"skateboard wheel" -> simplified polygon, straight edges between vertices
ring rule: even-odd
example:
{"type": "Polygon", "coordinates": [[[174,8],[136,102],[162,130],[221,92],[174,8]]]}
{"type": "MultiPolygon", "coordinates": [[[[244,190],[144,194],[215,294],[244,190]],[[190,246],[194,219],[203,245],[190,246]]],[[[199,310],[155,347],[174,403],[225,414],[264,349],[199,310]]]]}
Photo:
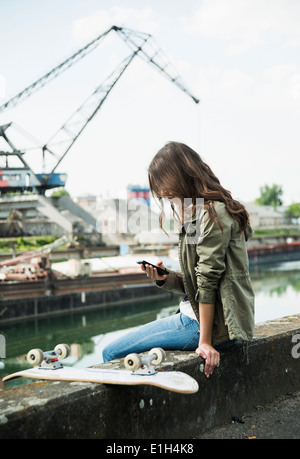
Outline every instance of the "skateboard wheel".
{"type": "Polygon", "coordinates": [[[58,353],[59,357],[59,359],[63,359],[69,356],[70,354],[70,349],[68,345],[66,344],[58,344],[55,348],[54,350],[58,353]]]}
{"type": "Polygon", "coordinates": [[[27,360],[31,365],[36,366],[40,365],[42,362],[44,357],[43,352],[41,349],[33,349],[29,351],[27,355],[27,360]]]}
{"type": "Polygon", "coordinates": [[[161,348],[154,348],[149,351],[149,354],[156,354],[156,359],[152,360],[152,364],[157,365],[164,361],[166,357],[165,351],[161,348]]]}
{"type": "Polygon", "coordinates": [[[128,355],[127,355],[124,360],[124,364],[126,369],[131,370],[136,370],[140,368],[142,364],[140,356],[137,354],[133,353],[128,355]]]}

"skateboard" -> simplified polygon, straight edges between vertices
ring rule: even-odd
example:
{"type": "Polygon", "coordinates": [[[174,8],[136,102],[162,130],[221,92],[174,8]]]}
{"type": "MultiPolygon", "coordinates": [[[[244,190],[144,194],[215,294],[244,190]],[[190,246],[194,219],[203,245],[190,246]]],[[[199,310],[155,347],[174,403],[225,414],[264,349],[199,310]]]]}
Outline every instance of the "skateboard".
{"type": "Polygon", "coordinates": [[[38,379],[60,381],[87,382],[118,385],[152,385],[170,391],[186,394],[192,394],[197,392],[199,388],[197,381],[190,376],[182,372],[176,371],[157,371],[154,365],[159,365],[165,358],[165,352],[160,348],[151,349],[147,355],[135,354],[130,354],[125,357],[124,362],[124,368],[118,369],[97,368],[91,367],[82,369],[71,367],[65,367],[59,360],[66,358],[70,352],[69,347],[65,344],[59,344],[54,350],[45,352],[39,349],[34,349],[28,352],[27,360],[35,367],[14,373],[3,378],[4,381],[20,377],[25,377],[31,379],[38,379]]]}

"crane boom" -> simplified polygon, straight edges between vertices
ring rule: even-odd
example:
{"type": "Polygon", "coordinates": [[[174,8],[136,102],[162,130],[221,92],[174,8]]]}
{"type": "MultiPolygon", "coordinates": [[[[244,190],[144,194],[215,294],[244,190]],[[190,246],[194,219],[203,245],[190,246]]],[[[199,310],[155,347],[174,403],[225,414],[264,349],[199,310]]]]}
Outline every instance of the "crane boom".
{"type": "Polygon", "coordinates": [[[56,169],[86,126],[96,114],[106,99],[113,88],[137,54],[139,50],[137,50],[127,57],[105,80],[102,84],[97,87],[94,91],[61,128],[54,135],[47,144],[43,146],[43,153],[48,152],[57,158],[57,162],[49,174],[45,174],[44,178],[43,185],[47,185],[56,169]],[[52,145],[55,147],[64,147],[61,153],[56,154],[51,146],[52,145]]]}
{"type": "Polygon", "coordinates": [[[114,25],[98,36],[82,48],[34,82],[0,106],[0,113],[8,108],[15,106],[25,98],[30,96],[30,95],[61,74],[95,49],[100,43],[111,31],[115,31],[127,44],[131,48],[136,49],[140,44],[136,42],[139,40],[143,41],[147,40],[149,44],[149,51],[151,47],[149,42],[153,43],[154,54],[150,55],[144,50],[142,51],[141,56],[147,62],[153,65],[159,70],[171,81],[183,91],[187,93],[197,104],[200,100],[193,96],[190,91],[186,88],[178,74],[176,74],[175,69],[171,70],[171,65],[166,59],[162,50],[155,45],[153,37],[149,34],[132,30],[127,28],[119,27],[114,25]]]}
{"type": "Polygon", "coordinates": [[[137,41],[147,35],[147,46],[142,48],[140,54],[139,52],[140,57],[148,63],[154,66],[158,71],[162,72],[164,76],[177,86],[184,92],[193,99],[194,102],[198,104],[200,100],[194,96],[186,87],[178,74],[171,64],[167,59],[167,57],[161,48],[159,48],[154,39],[152,35],[139,32],[130,29],[119,27],[115,27],[116,32],[117,32],[130,48],[136,48],[138,45],[137,41]]]}
{"type": "Polygon", "coordinates": [[[39,89],[62,73],[88,54],[92,51],[99,45],[103,38],[107,36],[114,28],[113,26],[90,42],[71,56],[48,72],[33,83],[28,86],[20,92],[8,100],[0,106],[0,112],[1,112],[8,108],[16,105],[23,99],[29,96],[34,92],[39,89]]]}
{"type": "Polygon", "coordinates": [[[140,55],[147,62],[154,65],[156,69],[163,73],[168,79],[191,97],[195,103],[199,102],[180,81],[180,76],[175,71],[171,72],[170,64],[166,59],[161,49],[156,46],[151,35],[146,33],[133,31],[129,29],[113,27],[117,33],[121,33],[121,37],[129,46],[133,53],[124,60],[101,85],[97,87],[91,95],[61,127],[43,147],[43,156],[47,152],[56,157],[57,161],[50,173],[44,175],[44,185],[47,185],[55,171],[74,143],[87,125],[96,114],[119,79],[130,64],[136,55],[140,55]],[[57,154],[56,149],[62,150],[57,154]]]}
{"type": "MultiPolygon", "coordinates": [[[[97,113],[113,88],[130,64],[135,56],[139,55],[147,63],[153,66],[187,95],[192,98],[195,103],[199,103],[199,101],[186,87],[181,80],[180,76],[172,67],[162,50],[158,47],[153,38],[150,34],[121,27],[113,26],[107,30],[56,67],[8,101],[0,107],[0,112],[12,105],[16,105],[19,101],[25,98],[63,72],[77,62],[87,54],[97,47],[102,39],[114,30],[129,47],[133,52],[119,64],[115,70],[100,84],[88,98],[61,127],[42,148],[43,160],[49,153],[56,162],[49,173],[34,174],[39,191],[44,192],[50,185],[50,181],[56,169],[87,125],[97,113]]],[[[17,155],[21,159],[25,167],[29,170],[29,167],[21,157],[21,153],[14,148],[5,135],[5,129],[10,125],[4,125],[2,131],[0,130],[0,136],[4,137],[14,151],[10,154],[17,155]]],[[[0,154],[8,156],[10,153],[4,152],[0,152],[0,154]]],[[[50,186],[53,187],[54,183],[50,186]]]]}

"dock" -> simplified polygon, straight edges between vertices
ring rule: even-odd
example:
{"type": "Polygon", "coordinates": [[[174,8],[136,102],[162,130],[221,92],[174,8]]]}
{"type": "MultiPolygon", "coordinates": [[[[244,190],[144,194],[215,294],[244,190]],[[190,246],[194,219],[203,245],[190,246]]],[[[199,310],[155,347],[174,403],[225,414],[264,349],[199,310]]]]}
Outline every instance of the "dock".
{"type": "Polygon", "coordinates": [[[13,283],[6,286],[5,293],[2,289],[0,300],[0,324],[8,324],[52,317],[57,317],[121,306],[143,302],[177,298],[178,294],[160,289],[142,273],[137,274],[109,274],[102,276],[92,276],[84,278],[59,280],[55,284],[55,292],[49,292],[50,285],[44,281],[36,281],[33,286],[30,282],[18,283],[18,289],[13,283]]]}

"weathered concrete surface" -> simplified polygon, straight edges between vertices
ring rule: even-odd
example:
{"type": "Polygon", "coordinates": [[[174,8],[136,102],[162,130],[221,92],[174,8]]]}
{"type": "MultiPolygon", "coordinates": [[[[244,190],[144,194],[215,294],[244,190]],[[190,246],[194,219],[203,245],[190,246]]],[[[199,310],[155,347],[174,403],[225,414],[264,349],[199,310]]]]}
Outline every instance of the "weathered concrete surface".
{"type": "MultiPolygon", "coordinates": [[[[161,365],[166,370],[174,369],[188,373],[198,381],[200,389],[197,394],[187,395],[179,394],[148,386],[113,386],[88,383],[52,382],[36,382],[0,392],[0,438],[87,438],[110,439],[176,439],[197,438],[210,429],[228,422],[233,416],[241,417],[256,406],[266,404],[287,393],[300,391],[300,345],[300,315],[296,315],[258,325],[256,329],[256,337],[248,346],[247,352],[242,348],[235,348],[221,352],[221,365],[208,380],[199,370],[199,358],[190,352],[167,352],[167,361],[161,365]]],[[[121,366],[120,360],[100,366],[121,366]]]]}
{"type": "Polygon", "coordinates": [[[228,420],[224,425],[215,428],[210,431],[195,437],[195,439],[284,439],[300,439],[300,392],[292,393],[290,392],[285,395],[281,395],[270,403],[255,406],[251,411],[245,412],[241,418],[235,417],[228,420]]]}

